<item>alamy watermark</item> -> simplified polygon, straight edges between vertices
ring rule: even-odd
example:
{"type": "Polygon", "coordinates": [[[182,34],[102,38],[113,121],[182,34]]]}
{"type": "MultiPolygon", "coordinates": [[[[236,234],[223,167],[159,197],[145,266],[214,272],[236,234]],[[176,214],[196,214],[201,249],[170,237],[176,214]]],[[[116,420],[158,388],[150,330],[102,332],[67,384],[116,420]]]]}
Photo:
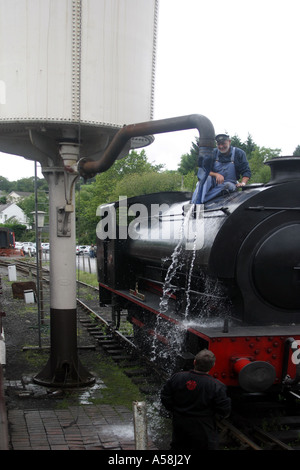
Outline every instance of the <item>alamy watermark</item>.
{"type": "Polygon", "coordinates": [[[142,240],[165,241],[169,240],[177,243],[181,241],[185,244],[185,248],[190,250],[202,248],[204,241],[204,212],[202,204],[179,204],[177,203],[170,205],[166,203],[146,205],[140,203],[128,204],[127,196],[120,196],[118,204],[112,203],[113,204],[102,205],[97,208],[96,215],[101,217],[96,229],[97,237],[102,240],[109,239],[119,239],[124,240],[129,238],[133,240],[142,240]]]}

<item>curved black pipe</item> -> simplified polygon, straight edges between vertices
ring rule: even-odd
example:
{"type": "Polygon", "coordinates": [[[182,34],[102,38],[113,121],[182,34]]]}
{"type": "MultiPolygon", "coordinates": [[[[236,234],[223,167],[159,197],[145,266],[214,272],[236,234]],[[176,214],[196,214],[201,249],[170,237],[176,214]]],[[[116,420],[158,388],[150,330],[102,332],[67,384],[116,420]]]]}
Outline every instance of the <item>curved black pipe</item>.
{"type": "Polygon", "coordinates": [[[215,133],[214,128],[209,119],[202,115],[195,114],[191,115],[146,122],[128,125],[120,129],[114,137],[111,143],[97,162],[83,157],[78,163],[78,170],[80,175],[86,179],[91,178],[96,174],[107,171],[115,161],[125,145],[130,138],[143,136],[151,134],[156,134],[184,130],[196,128],[199,133],[199,147],[204,149],[213,149],[215,145],[215,133]]]}

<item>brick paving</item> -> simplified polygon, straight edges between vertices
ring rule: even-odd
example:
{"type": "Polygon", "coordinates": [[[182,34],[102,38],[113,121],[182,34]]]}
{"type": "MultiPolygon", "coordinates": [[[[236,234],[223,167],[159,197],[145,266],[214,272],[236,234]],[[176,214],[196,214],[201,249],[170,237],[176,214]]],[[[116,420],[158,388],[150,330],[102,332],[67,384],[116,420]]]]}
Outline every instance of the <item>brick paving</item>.
{"type": "MultiPolygon", "coordinates": [[[[11,294],[11,285],[5,282],[7,277],[7,268],[0,268],[0,280],[2,275],[2,285],[5,302],[6,313],[4,330],[5,330],[7,358],[3,384],[7,413],[9,445],[9,450],[135,450],[133,411],[123,406],[99,404],[103,396],[102,389],[106,387],[101,378],[96,377],[96,384],[78,393],[78,398],[73,397],[77,392],[71,392],[70,401],[68,397],[69,391],[61,394],[61,390],[49,390],[32,383],[32,370],[22,357],[24,345],[36,344],[37,338],[36,317],[31,310],[25,311],[22,301],[15,302],[11,294]]],[[[90,336],[84,330],[80,337],[80,345],[90,344],[90,336]]],[[[157,450],[149,437],[149,450],[157,450]]],[[[43,338],[43,346],[47,344],[46,332],[43,338]]],[[[93,348],[90,354],[95,354],[93,348]]]]}
{"type": "MultiPolygon", "coordinates": [[[[43,387],[32,383],[29,377],[24,377],[20,380],[5,380],[5,388],[8,400],[7,416],[9,440],[9,450],[118,450],[125,451],[135,450],[135,442],[133,416],[133,411],[122,405],[95,404],[92,400],[101,394],[101,389],[104,385],[102,381],[96,381],[95,387],[91,387],[84,390],[74,390],[60,394],[58,389],[50,393],[43,387]]],[[[155,446],[149,437],[148,442],[148,450],[155,450],[155,446]]]]}
{"type": "MultiPolygon", "coordinates": [[[[66,409],[14,409],[8,410],[8,419],[11,450],[134,450],[135,448],[132,414],[127,408],[121,406],[101,405],[81,405],[79,406],[71,406],[66,409]]],[[[154,450],[153,444],[149,441],[148,448],[154,450]]]]}

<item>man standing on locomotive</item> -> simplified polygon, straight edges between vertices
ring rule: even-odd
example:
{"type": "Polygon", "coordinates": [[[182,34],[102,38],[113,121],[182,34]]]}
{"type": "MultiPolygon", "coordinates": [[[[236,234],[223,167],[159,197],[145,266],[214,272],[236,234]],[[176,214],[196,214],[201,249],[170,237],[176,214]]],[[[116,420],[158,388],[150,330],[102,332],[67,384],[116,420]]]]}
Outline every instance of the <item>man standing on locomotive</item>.
{"type": "Polygon", "coordinates": [[[195,356],[194,365],[194,370],[178,372],[173,375],[166,383],[161,392],[161,400],[166,409],[172,412],[172,423],[173,431],[172,436],[171,449],[175,451],[188,450],[218,450],[218,438],[216,422],[216,417],[224,418],[229,416],[231,409],[231,399],[227,397],[225,385],[210,375],[208,373],[215,363],[215,356],[212,351],[204,349],[195,356]]]}
{"type": "MultiPolygon", "coordinates": [[[[192,203],[200,204],[208,201],[225,192],[233,192],[239,187],[245,186],[251,176],[251,173],[245,152],[239,148],[231,146],[231,141],[228,135],[224,134],[218,134],[215,139],[218,147],[213,152],[213,166],[206,180],[202,182],[198,182],[192,198],[192,203]],[[242,182],[237,182],[242,176],[242,182]]],[[[201,170],[199,169],[198,175],[200,181],[199,173],[201,170]]]]}

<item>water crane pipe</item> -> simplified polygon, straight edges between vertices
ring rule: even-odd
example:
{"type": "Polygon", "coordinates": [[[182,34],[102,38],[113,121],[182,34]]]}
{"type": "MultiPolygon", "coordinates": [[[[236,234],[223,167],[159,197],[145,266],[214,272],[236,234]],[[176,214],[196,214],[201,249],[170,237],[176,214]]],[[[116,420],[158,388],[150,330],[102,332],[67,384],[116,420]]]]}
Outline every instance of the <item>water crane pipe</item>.
{"type": "Polygon", "coordinates": [[[118,157],[123,148],[130,138],[143,136],[147,135],[171,132],[196,128],[199,133],[199,145],[200,151],[212,150],[215,146],[215,133],[214,128],[209,119],[202,115],[192,114],[178,117],[127,125],[120,129],[101,157],[97,162],[87,158],[80,159],[78,163],[78,172],[84,179],[92,178],[95,174],[107,171],[112,165],[118,157]]]}

